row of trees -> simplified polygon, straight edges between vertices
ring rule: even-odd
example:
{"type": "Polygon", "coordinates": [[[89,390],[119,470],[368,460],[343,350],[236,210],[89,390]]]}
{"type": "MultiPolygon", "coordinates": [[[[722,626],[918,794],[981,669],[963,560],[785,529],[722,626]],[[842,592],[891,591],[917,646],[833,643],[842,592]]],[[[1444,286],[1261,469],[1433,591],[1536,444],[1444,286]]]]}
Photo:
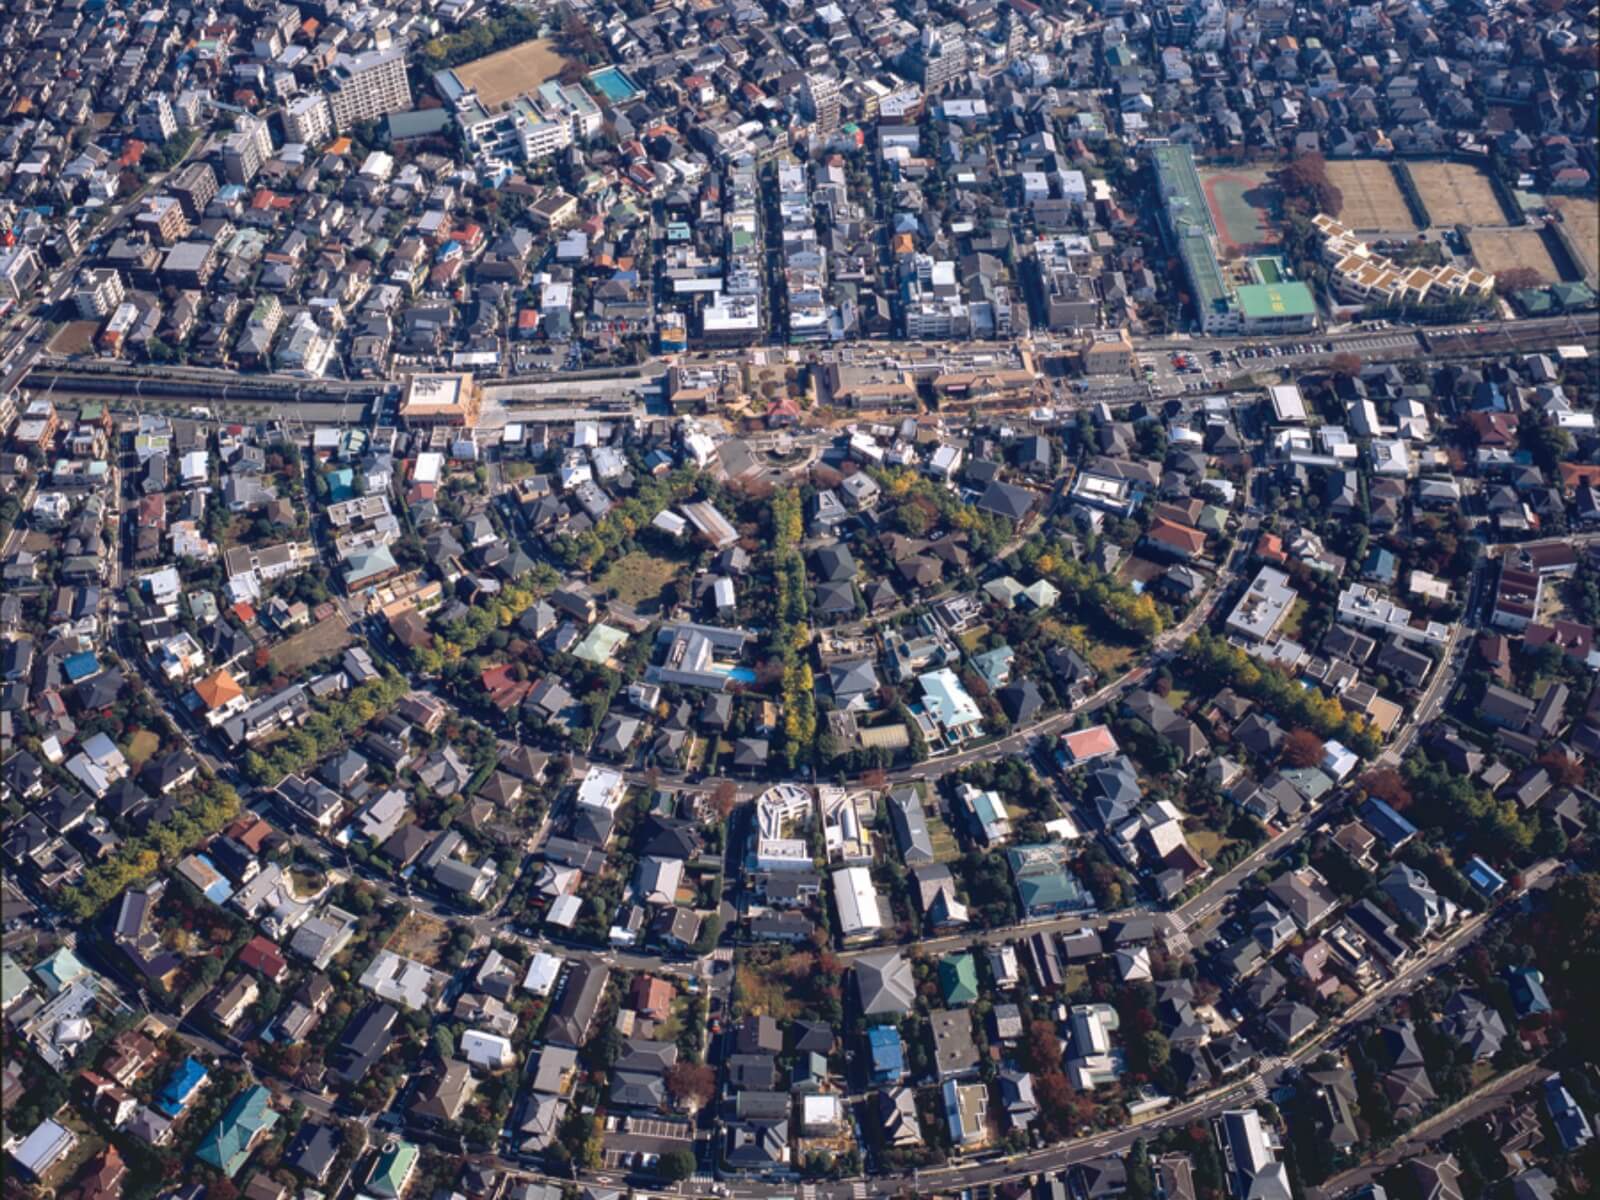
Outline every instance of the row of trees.
{"type": "Polygon", "coordinates": [[[645,480],[633,496],[616,504],[590,529],[576,536],[564,535],[556,539],[552,549],[558,559],[569,568],[590,572],[600,562],[612,556],[670,505],[684,499],[696,490],[699,475],[691,470],[679,469],[662,478],[645,480]]]}
{"type": "Polygon", "coordinates": [[[1055,549],[1031,543],[1022,550],[1023,561],[1061,590],[1065,602],[1085,614],[1101,614],[1121,631],[1147,643],[1166,629],[1166,619],[1151,596],[1134,592],[1132,588],[1081,560],[1066,557],[1055,549]]]}
{"type": "Polygon", "coordinates": [[[387,669],[383,677],[363,684],[346,695],[324,702],[316,708],[302,726],[286,735],[265,752],[253,750],[246,754],[244,768],[247,777],[259,787],[276,787],[286,776],[302,770],[335,749],[348,737],[365,726],[398,701],[408,688],[408,681],[396,671],[387,669]]]}
{"type": "Polygon", "coordinates": [[[783,753],[788,769],[809,757],[817,728],[813,673],[806,656],[810,641],[805,573],[799,543],[804,531],[800,493],[790,488],[774,494],[768,507],[774,550],[774,572],[778,596],[770,652],[782,665],[783,753]]]}
{"type": "Polygon", "coordinates": [[[107,860],[88,869],[81,884],[64,893],[63,906],[75,919],[89,919],[129,888],[144,883],[202,841],[214,835],[238,815],[241,801],[231,786],[209,777],[198,783],[181,808],[167,822],[153,827],[146,836],[127,840],[107,860]]]}
{"type": "Polygon", "coordinates": [[[1363,715],[1347,712],[1338,701],[1313,688],[1302,688],[1283,671],[1256,663],[1246,652],[1205,631],[1188,639],[1183,652],[1186,665],[1195,676],[1212,681],[1216,687],[1231,686],[1235,691],[1257,700],[1289,724],[1310,730],[1322,738],[1336,738],[1365,758],[1375,757],[1381,748],[1380,738],[1363,715]]]}

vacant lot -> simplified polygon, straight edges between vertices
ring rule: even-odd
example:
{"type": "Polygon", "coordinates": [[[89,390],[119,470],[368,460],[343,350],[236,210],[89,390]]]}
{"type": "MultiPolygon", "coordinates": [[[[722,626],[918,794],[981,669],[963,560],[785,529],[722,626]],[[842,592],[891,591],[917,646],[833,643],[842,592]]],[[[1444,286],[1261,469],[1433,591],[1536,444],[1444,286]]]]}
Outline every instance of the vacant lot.
{"type": "Polygon", "coordinates": [[[1433,226],[1452,226],[1458,224],[1473,226],[1506,224],[1507,217],[1485,173],[1474,164],[1431,161],[1408,163],[1408,169],[1433,226]]]}
{"type": "Polygon", "coordinates": [[[1553,196],[1548,198],[1548,203],[1562,215],[1568,242],[1582,258],[1578,265],[1588,279],[1593,280],[1600,275],[1600,201],[1593,197],[1553,196]]]}
{"type": "Polygon", "coordinates": [[[1203,170],[1199,174],[1213,220],[1223,246],[1239,250],[1263,248],[1275,245],[1281,239],[1276,227],[1282,208],[1282,194],[1266,168],[1239,167],[1222,170],[1203,170]]]}
{"type": "Polygon", "coordinates": [[[53,353],[71,356],[86,354],[93,350],[94,340],[101,323],[93,320],[67,321],[49,342],[48,349],[53,353]]]}
{"type": "Polygon", "coordinates": [[[132,733],[123,749],[125,756],[136,770],[151,758],[160,747],[160,736],[152,731],[140,728],[132,733]]]}
{"type": "Polygon", "coordinates": [[[636,551],[624,556],[611,565],[598,581],[600,589],[608,593],[614,592],[616,598],[621,604],[638,609],[645,606],[643,602],[655,600],[664,586],[678,574],[679,564],[671,560],[636,551]]]}
{"type": "Polygon", "coordinates": [[[455,74],[465,85],[477,92],[480,102],[487,108],[492,109],[518,96],[534,91],[540,84],[558,75],[567,63],[549,39],[534,39],[456,67],[455,74]]]}
{"type": "Polygon", "coordinates": [[[1339,220],[1358,232],[1412,233],[1417,228],[1388,162],[1373,160],[1339,160],[1327,163],[1327,178],[1342,192],[1344,201],[1339,220]]]}
{"type": "Polygon", "coordinates": [[[385,944],[385,948],[400,956],[434,967],[441,960],[452,937],[447,923],[428,915],[413,911],[408,913],[385,944]]]}
{"type": "Polygon", "coordinates": [[[337,617],[331,617],[307,628],[278,644],[269,652],[269,666],[273,674],[291,678],[315,663],[343,650],[352,640],[344,621],[337,617]]]}
{"type": "Polygon", "coordinates": [[[1516,268],[1530,268],[1538,272],[1544,283],[1557,283],[1561,277],[1542,230],[1533,228],[1519,228],[1511,230],[1494,231],[1474,230],[1469,239],[1473,258],[1482,269],[1491,273],[1500,273],[1516,268]]]}

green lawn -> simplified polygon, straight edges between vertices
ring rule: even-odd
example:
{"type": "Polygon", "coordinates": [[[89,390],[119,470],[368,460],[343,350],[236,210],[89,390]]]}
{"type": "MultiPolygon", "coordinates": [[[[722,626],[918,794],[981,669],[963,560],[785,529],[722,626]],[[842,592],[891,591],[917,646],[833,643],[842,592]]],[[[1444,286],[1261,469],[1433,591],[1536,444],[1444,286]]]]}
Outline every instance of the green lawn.
{"type": "Polygon", "coordinates": [[[1305,598],[1297,597],[1293,603],[1281,627],[1281,633],[1284,638],[1299,639],[1302,624],[1309,606],[1305,598]]]}
{"type": "Polygon", "coordinates": [[[154,755],[160,746],[160,736],[150,730],[140,729],[134,732],[123,749],[124,754],[133,768],[137,770],[154,755]]]}
{"type": "Polygon", "coordinates": [[[636,607],[648,600],[653,600],[678,573],[679,563],[636,550],[615,561],[598,580],[598,586],[601,591],[615,594],[615,598],[625,606],[636,607]]]}
{"type": "Polygon", "coordinates": [[[935,859],[939,862],[950,862],[960,857],[961,852],[954,835],[942,819],[925,807],[924,812],[935,859]]]}
{"type": "Polygon", "coordinates": [[[1213,862],[1223,850],[1235,843],[1236,839],[1228,838],[1223,834],[1208,828],[1200,828],[1187,832],[1187,839],[1192,849],[1207,862],[1213,862]]]}
{"type": "Polygon", "coordinates": [[[1086,655],[1088,661],[1099,671],[1108,676],[1114,677],[1120,675],[1130,667],[1137,654],[1132,647],[1090,641],[1086,655]]]}

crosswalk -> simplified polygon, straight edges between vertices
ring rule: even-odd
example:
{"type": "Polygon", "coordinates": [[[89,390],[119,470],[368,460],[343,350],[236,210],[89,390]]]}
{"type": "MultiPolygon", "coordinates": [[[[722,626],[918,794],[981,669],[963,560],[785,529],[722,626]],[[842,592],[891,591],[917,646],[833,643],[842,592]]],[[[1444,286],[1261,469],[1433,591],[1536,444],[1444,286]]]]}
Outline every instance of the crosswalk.
{"type": "Polygon", "coordinates": [[[1256,1103],[1266,1100],[1269,1094],[1269,1090],[1265,1081],[1258,1073],[1249,1080],[1247,1088],[1256,1103]]]}
{"type": "Polygon", "coordinates": [[[863,1181],[857,1180],[852,1185],[852,1195],[855,1200],[867,1200],[869,1194],[867,1184],[863,1181]]]}

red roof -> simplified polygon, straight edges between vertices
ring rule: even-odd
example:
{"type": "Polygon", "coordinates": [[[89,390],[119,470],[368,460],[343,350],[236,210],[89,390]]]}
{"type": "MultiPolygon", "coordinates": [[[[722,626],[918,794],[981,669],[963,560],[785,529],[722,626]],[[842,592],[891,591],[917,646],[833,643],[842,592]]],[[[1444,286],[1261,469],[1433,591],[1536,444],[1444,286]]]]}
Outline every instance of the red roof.
{"type": "Polygon", "coordinates": [[[1203,551],[1205,544],[1205,535],[1197,529],[1158,516],[1151,522],[1146,535],[1153,541],[1187,555],[1194,555],[1203,551]]]}
{"type": "Polygon", "coordinates": [[[238,954],[239,962],[246,967],[256,971],[270,979],[278,979],[287,969],[287,963],[274,944],[264,937],[258,935],[245,945],[238,954]]]}
{"type": "Polygon", "coordinates": [[[1064,735],[1063,740],[1069,760],[1076,763],[1116,753],[1118,749],[1118,743],[1107,726],[1100,725],[1064,735]]]}

